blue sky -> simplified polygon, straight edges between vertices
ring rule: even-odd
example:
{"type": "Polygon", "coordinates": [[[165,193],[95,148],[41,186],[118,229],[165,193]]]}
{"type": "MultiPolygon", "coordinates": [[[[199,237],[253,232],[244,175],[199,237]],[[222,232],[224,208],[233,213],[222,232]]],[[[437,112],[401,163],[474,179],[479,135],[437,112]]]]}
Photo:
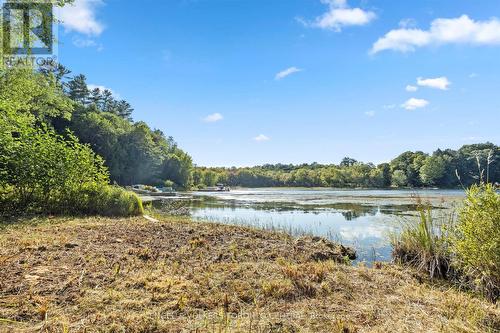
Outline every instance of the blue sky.
{"type": "Polygon", "coordinates": [[[457,148],[464,144],[489,141],[499,144],[500,86],[500,1],[440,0],[399,1],[393,0],[171,0],[165,1],[77,0],[74,7],[64,9],[60,15],[64,22],[59,29],[59,60],[75,73],[85,73],[90,84],[108,87],[135,107],[134,120],[142,120],[174,137],[182,148],[189,152],[197,165],[218,166],[239,166],[281,162],[288,163],[318,162],[337,163],[345,156],[377,163],[387,161],[406,150],[422,150],[430,153],[437,148],[457,148]]]}

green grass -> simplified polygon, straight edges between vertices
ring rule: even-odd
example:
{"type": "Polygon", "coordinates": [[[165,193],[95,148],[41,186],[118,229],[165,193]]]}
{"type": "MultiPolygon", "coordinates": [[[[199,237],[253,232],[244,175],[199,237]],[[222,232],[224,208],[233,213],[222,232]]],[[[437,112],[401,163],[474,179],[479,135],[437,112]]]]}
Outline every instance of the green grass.
{"type": "Polygon", "coordinates": [[[397,263],[411,266],[429,274],[431,278],[444,278],[452,281],[461,288],[472,290],[481,294],[495,303],[500,298],[500,197],[495,186],[491,184],[479,184],[466,190],[466,197],[458,212],[458,219],[455,212],[438,215],[428,206],[420,204],[419,209],[419,223],[406,223],[401,233],[392,235],[391,240],[393,247],[393,257],[397,263]]]}
{"type": "Polygon", "coordinates": [[[453,229],[455,222],[455,213],[443,213],[439,215],[434,214],[431,207],[420,203],[418,209],[419,216],[418,223],[406,222],[400,234],[395,234],[391,236],[391,241],[393,248],[393,256],[396,262],[412,266],[421,271],[427,272],[431,278],[438,277],[442,278],[449,276],[453,269],[451,265],[451,260],[449,252],[448,232],[453,229]]]}

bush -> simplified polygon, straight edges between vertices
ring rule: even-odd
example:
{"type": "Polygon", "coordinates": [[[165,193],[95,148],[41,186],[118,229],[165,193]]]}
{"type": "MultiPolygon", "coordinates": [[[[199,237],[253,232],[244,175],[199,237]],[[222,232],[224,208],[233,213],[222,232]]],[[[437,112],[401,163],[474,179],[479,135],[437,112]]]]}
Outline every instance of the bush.
{"type": "Polygon", "coordinates": [[[153,186],[147,185],[145,185],[143,189],[147,191],[154,192],[158,192],[158,189],[153,186]]]}
{"type": "Polygon", "coordinates": [[[456,234],[451,240],[453,250],[456,256],[456,260],[455,265],[461,269],[464,273],[472,279],[475,286],[485,293],[487,297],[493,300],[497,300],[499,296],[500,284],[500,196],[494,186],[490,184],[484,185],[474,185],[466,191],[466,197],[463,206],[459,212],[459,222],[456,229],[456,234]]]}
{"type": "Polygon", "coordinates": [[[106,185],[109,180],[107,170],[104,166],[102,159],[94,153],[88,146],[78,143],[77,139],[68,132],[67,138],[57,134],[51,129],[41,129],[23,128],[10,140],[1,140],[3,145],[0,156],[0,165],[1,173],[0,186],[1,190],[0,207],[4,214],[13,215],[25,213],[47,213],[52,214],[77,212],[88,205],[88,198],[86,194],[106,185]]]}
{"type": "MultiPolygon", "coordinates": [[[[83,145],[69,132],[66,137],[57,134],[51,129],[17,128],[18,132],[13,136],[10,130],[0,134],[0,215],[9,216],[28,214],[98,214],[120,216],[136,215],[142,213],[142,204],[139,198],[132,193],[108,185],[109,180],[108,173],[101,158],[92,151],[87,145],[83,145]]],[[[5,129],[9,127],[0,126],[5,129]]]]}
{"type": "Polygon", "coordinates": [[[91,213],[106,216],[127,216],[142,215],[144,211],[141,200],[135,193],[128,191],[116,186],[104,186],[98,190],[89,208],[91,213]]]}
{"type": "Polygon", "coordinates": [[[175,188],[175,183],[172,181],[167,179],[168,180],[165,180],[163,185],[165,186],[163,187],[170,188],[175,188]]]}
{"type": "Polygon", "coordinates": [[[474,185],[466,191],[466,197],[458,215],[458,222],[455,223],[454,214],[450,214],[450,218],[437,218],[433,216],[430,208],[420,208],[420,220],[418,224],[409,224],[403,228],[401,235],[392,235],[393,255],[397,262],[410,265],[426,272],[432,277],[442,277],[453,281],[463,287],[481,292],[490,300],[497,301],[500,294],[500,197],[495,186],[489,184],[474,185]]]}

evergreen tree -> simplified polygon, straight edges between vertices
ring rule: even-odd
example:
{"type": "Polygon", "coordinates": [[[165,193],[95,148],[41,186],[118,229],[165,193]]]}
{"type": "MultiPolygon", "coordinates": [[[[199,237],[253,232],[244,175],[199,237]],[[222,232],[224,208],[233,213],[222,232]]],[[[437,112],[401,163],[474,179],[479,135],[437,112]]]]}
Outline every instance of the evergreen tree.
{"type": "Polygon", "coordinates": [[[131,116],[134,110],[128,102],[124,100],[120,100],[122,101],[117,102],[115,106],[116,111],[116,114],[123,118],[128,120],[132,120],[131,116]]]}
{"type": "Polygon", "coordinates": [[[53,75],[53,76],[58,84],[62,84],[63,80],[72,72],[63,65],[59,63],[53,62],[48,62],[46,63],[45,63],[39,67],[39,72],[46,76],[53,75]]]}
{"type": "Polygon", "coordinates": [[[88,104],[89,98],[89,90],[86,82],[86,78],[84,75],[80,74],[71,79],[67,84],[68,94],[71,99],[84,105],[88,104]]]}
{"type": "Polygon", "coordinates": [[[91,92],[90,90],[89,102],[95,105],[99,108],[102,108],[103,98],[101,93],[100,88],[94,88],[91,92]]]}

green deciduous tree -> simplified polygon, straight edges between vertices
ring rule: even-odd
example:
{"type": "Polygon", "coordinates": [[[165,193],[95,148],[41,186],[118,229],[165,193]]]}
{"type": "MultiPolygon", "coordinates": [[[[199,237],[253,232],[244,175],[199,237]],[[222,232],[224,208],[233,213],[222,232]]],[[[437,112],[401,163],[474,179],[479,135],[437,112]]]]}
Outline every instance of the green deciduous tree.
{"type": "Polygon", "coordinates": [[[13,125],[26,124],[32,125],[36,122],[50,121],[51,119],[58,118],[70,119],[72,110],[73,109],[71,100],[65,95],[54,77],[41,75],[34,72],[28,68],[15,68],[5,71],[0,71],[0,109],[2,112],[3,120],[12,123],[13,125]]]}
{"type": "Polygon", "coordinates": [[[419,175],[419,171],[423,164],[427,156],[428,155],[421,152],[414,152],[408,151],[403,153],[394,159],[390,163],[393,174],[396,170],[400,170],[405,174],[406,178],[407,185],[413,187],[422,185],[419,175]]]}
{"type": "Polygon", "coordinates": [[[408,183],[407,177],[404,171],[398,169],[393,172],[391,182],[393,186],[399,187],[403,187],[407,185],[408,183]]]}
{"type": "Polygon", "coordinates": [[[420,169],[420,176],[421,180],[424,185],[433,186],[440,184],[442,179],[445,175],[447,163],[447,161],[444,157],[440,156],[431,156],[426,159],[424,163],[420,169]]]}

